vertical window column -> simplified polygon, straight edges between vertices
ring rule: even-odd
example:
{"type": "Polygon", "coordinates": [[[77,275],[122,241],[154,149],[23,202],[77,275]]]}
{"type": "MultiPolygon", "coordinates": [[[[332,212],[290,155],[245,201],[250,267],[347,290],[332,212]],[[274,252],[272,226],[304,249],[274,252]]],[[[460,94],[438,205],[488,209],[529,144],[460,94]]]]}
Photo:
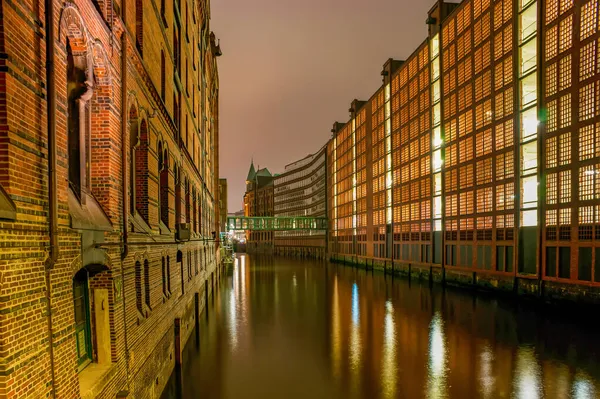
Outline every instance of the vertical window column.
{"type": "Polygon", "coordinates": [[[519,85],[518,107],[519,111],[519,147],[520,159],[519,176],[520,180],[519,213],[519,247],[519,273],[535,274],[537,270],[537,257],[536,252],[527,249],[536,247],[538,219],[538,132],[538,102],[537,71],[538,51],[537,34],[538,6],[537,1],[529,0],[519,0],[518,9],[518,20],[519,28],[518,33],[519,55],[518,69],[519,85]]]}
{"type": "Polygon", "coordinates": [[[385,179],[386,183],[386,225],[392,225],[392,156],[391,151],[392,147],[391,138],[391,90],[389,82],[385,87],[385,103],[384,107],[385,111],[385,122],[384,126],[385,132],[385,167],[386,175],[385,179]]]}
{"type": "Polygon", "coordinates": [[[443,141],[441,126],[441,97],[440,74],[439,41],[439,32],[431,40],[431,86],[432,122],[432,149],[433,193],[433,231],[438,232],[442,232],[442,191],[443,141]]]}

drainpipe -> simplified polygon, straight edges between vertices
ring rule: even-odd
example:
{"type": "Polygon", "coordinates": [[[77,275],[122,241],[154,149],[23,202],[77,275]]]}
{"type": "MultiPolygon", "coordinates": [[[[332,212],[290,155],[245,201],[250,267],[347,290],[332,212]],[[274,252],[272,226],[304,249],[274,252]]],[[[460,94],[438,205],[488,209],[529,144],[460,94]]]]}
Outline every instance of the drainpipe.
{"type": "Polygon", "coordinates": [[[47,109],[48,158],[48,183],[49,255],[45,262],[45,268],[47,328],[51,376],[51,397],[56,398],[55,385],[55,369],[52,314],[51,303],[51,272],[58,258],[59,249],[58,242],[57,174],[56,149],[56,101],[55,78],[55,67],[54,63],[55,57],[54,45],[55,41],[54,22],[54,0],[45,0],[46,60],[47,109]]]}
{"type": "Polygon", "coordinates": [[[128,254],[128,229],[129,201],[127,197],[127,147],[125,142],[125,138],[127,133],[128,113],[127,106],[127,35],[126,16],[127,2],[124,1],[121,8],[122,14],[123,31],[121,35],[121,105],[122,109],[121,114],[121,124],[122,150],[121,154],[122,160],[122,172],[121,177],[123,202],[122,203],[122,217],[123,221],[122,234],[123,245],[121,255],[121,274],[122,290],[121,294],[123,310],[123,319],[126,369],[126,383],[129,392],[129,378],[130,374],[129,365],[129,352],[127,330],[125,293],[124,287],[124,261],[128,254]]]}

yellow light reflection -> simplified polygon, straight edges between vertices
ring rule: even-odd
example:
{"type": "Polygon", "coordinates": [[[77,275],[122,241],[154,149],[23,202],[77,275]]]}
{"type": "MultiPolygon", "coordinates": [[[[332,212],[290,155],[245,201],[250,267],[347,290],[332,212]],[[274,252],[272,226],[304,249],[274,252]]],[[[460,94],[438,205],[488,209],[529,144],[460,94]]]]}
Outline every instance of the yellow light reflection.
{"type": "Polygon", "coordinates": [[[383,396],[387,398],[394,398],[396,393],[397,379],[396,346],[396,332],[393,313],[394,313],[392,302],[388,300],[386,303],[386,313],[384,321],[384,336],[383,347],[382,370],[382,388],[383,396]]]}
{"type": "Polygon", "coordinates": [[[332,367],[333,375],[336,379],[341,377],[341,335],[340,326],[341,328],[340,316],[338,290],[337,274],[334,278],[333,286],[332,315],[332,367]]]}
{"type": "MultiPolygon", "coordinates": [[[[234,274],[232,280],[233,287],[230,292],[229,305],[229,326],[230,340],[232,351],[236,349],[238,341],[237,340],[237,306],[236,306],[238,286],[239,286],[238,279],[239,277],[240,263],[236,257],[234,265],[234,274]]],[[[246,258],[243,255],[241,258],[243,260],[246,258]]]]}
{"type": "Polygon", "coordinates": [[[600,391],[597,391],[589,375],[582,371],[578,370],[575,376],[575,380],[573,384],[572,393],[573,399],[587,399],[598,398],[600,394],[600,391]]]}
{"type": "Polygon", "coordinates": [[[533,348],[527,347],[519,347],[517,351],[516,368],[514,374],[515,378],[513,383],[514,387],[514,393],[513,397],[521,399],[535,399],[543,397],[541,381],[541,368],[539,364],[533,348]]]}
{"type": "Polygon", "coordinates": [[[443,320],[439,311],[434,314],[430,323],[429,330],[429,354],[427,398],[446,398],[447,361],[446,344],[443,327],[443,320]]]}
{"type": "Polygon", "coordinates": [[[360,392],[360,377],[361,355],[362,347],[360,333],[360,317],[359,294],[358,286],[356,282],[352,285],[352,298],[351,317],[352,319],[350,337],[349,360],[351,375],[351,379],[353,387],[351,391],[356,393],[360,392]]]}
{"type": "Polygon", "coordinates": [[[496,379],[493,373],[493,368],[494,354],[491,348],[487,345],[485,345],[480,355],[480,373],[479,377],[480,385],[480,390],[483,398],[493,398],[495,394],[495,387],[496,379]]]}

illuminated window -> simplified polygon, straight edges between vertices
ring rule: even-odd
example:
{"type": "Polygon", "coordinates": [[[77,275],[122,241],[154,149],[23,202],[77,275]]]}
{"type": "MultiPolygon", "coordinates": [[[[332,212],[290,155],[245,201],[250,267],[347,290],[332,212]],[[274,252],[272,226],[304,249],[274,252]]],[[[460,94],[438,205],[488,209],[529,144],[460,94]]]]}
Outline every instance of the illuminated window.
{"type": "Polygon", "coordinates": [[[537,108],[533,107],[521,113],[521,140],[526,141],[531,138],[537,135],[538,122],[537,115],[537,108]]]}
{"type": "Polygon", "coordinates": [[[521,173],[526,174],[535,173],[537,170],[538,161],[537,158],[537,140],[532,142],[528,143],[521,146],[521,173]]]}
{"type": "Polygon", "coordinates": [[[596,69],[596,42],[592,41],[580,49],[580,81],[582,81],[594,76],[596,69]]]}
{"type": "Polygon", "coordinates": [[[520,14],[520,32],[519,39],[521,42],[525,41],[530,37],[536,33],[537,29],[537,3],[535,2],[532,4],[520,14]]]}
{"type": "Polygon", "coordinates": [[[536,67],[537,59],[537,39],[533,38],[520,47],[520,75],[523,76],[528,72],[536,67]]]}
{"type": "Polygon", "coordinates": [[[537,100],[537,74],[538,73],[534,72],[521,79],[521,106],[524,107],[529,105],[533,103],[537,100]]]}
{"type": "Polygon", "coordinates": [[[567,18],[563,19],[560,23],[559,51],[561,53],[571,48],[572,44],[572,22],[573,16],[569,15],[567,18]]]}
{"type": "Polygon", "coordinates": [[[559,80],[558,78],[559,86],[559,91],[563,90],[571,86],[571,56],[570,54],[560,59],[559,74],[559,80]]]}
{"type": "Polygon", "coordinates": [[[567,127],[571,125],[571,94],[569,93],[560,98],[560,109],[559,128],[563,128],[567,127]]]}
{"type": "Polygon", "coordinates": [[[558,53],[558,26],[553,26],[546,31],[546,38],[545,42],[546,50],[546,60],[549,60],[555,57],[558,53]]]}
{"type": "Polygon", "coordinates": [[[523,208],[536,207],[538,199],[538,192],[537,176],[530,176],[521,179],[521,207],[523,208]]]}
{"type": "Polygon", "coordinates": [[[555,20],[558,16],[558,12],[559,8],[558,6],[559,0],[546,0],[546,24],[548,24],[555,20]]]}
{"type": "Polygon", "coordinates": [[[598,0],[589,1],[581,7],[580,39],[583,40],[597,32],[597,24],[598,0]]]}

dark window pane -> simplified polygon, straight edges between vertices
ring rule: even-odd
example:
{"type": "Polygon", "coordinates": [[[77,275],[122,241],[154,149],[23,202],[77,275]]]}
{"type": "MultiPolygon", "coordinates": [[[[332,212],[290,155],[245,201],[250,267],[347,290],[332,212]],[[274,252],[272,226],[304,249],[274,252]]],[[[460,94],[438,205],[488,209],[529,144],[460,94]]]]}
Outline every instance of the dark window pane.
{"type": "Polygon", "coordinates": [[[546,275],[550,277],[556,277],[556,247],[547,247],[546,250],[546,275]]]}
{"type": "Polygon", "coordinates": [[[504,271],[505,253],[505,247],[503,246],[498,246],[496,249],[496,270],[499,271],[504,271]]]}
{"type": "Polygon", "coordinates": [[[508,272],[512,272],[513,270],[513,247],[511,246],[507,246],[506,249],[506,271],[508,272]]]}
{"type": "Polygon", "coordinates": [[[595,248],[595,262],[594,266],[595,270],[595,276],[594,280],[597,282],[600,282],[600,248],[595,248]]]}
{"type": "Polygon", "coordinates": [[[591,281],[592,267],[592,247],[580,247],[579,250],[578,275],[579,280],[587,281],[591,281]]]}
{"type": "Polygon", "coordinates": [[[560,247],[559,252],[559,278],[570,278],[570,247],[560,247]]]}

